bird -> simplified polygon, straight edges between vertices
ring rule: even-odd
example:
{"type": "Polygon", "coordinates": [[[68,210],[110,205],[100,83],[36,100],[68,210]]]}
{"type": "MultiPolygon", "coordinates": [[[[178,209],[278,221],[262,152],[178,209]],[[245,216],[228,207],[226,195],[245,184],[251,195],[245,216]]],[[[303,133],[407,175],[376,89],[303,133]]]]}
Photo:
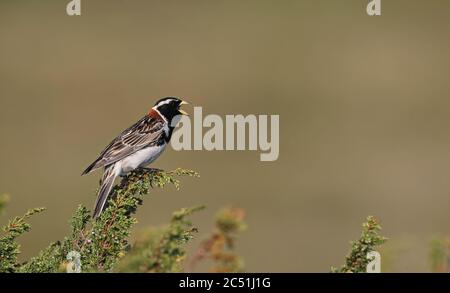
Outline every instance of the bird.
{"type": "Polygon", "coordinates": [[[98,158],[82,172],[82,176],[100,168],[105,168],[100,182],[100,186],[94,207],[93,216],[94,219],[99,217],[104,208],[115,180],[119,176],[123,176],[132,171],[139,168],[143,168],[156,160],[162,154],[170,140],[174,129],[183,115],[189,116],[190,115],[179,107],[189,103],[179,98],[173,97],[168,97],[158,100],[148,113],[131,126],[118,135],[100,154],[98,158]]]}

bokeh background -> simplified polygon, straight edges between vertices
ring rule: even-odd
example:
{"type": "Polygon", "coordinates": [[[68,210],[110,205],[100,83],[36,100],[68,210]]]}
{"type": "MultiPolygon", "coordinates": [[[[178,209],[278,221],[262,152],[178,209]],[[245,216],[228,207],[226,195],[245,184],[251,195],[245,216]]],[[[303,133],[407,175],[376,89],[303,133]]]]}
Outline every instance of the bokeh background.
{"type": "Polygon", "coordinates": [[[21,239],[24,259],[35,254],[50,242],[62,238],[69,230],[68,220],[79,203],[92,207],[100,173],[80,178],[80,173],[116,135],[143,115],[160,96],[184,96],[196,105],[201,105],[205,114],[280,114],[280,158],[274,162],[260,162],[258,151],[166,151],[154,166],[166,169],[181,167],[195,169],[202,175],[200,179],[185,179],[179,192],[172,188],[154,191],[138,212],[139,227],[165,224],[173,211],[181,207],[205,204],[207,209],[193,217],[194,222],[205,235],[211,229],[215,212],[223,206],[232,205],[246,209],[248,229],[238,240],[237,252],[244,257],[247,270],[253,272],[327,272],[331,265],[342,265],[351,240],[359,236],[366,215],[374,215],[381,221],[384,235],[391,238],[384,247],[383,270],[397,272],[429,271],[428,257],[429,243],[432,236],[450,234],[450,1],[382,0],[382,17],[368,17],[364,9],[369,1],[299,0],[235,0],[143,1],[82,0],[82,17],[68,17],[65,12],[66,1],[0,0],[0,193],[11,193],[12,200],[1,222],[32,207],[45,206],[49,210],[32,219],[33,230],[21,239]]]}

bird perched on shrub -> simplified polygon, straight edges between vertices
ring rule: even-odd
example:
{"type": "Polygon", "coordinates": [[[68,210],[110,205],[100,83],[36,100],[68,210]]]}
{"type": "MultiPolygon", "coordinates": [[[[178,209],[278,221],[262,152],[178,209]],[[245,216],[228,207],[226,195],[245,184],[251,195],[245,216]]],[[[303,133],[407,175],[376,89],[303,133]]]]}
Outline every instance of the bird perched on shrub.
{"type": "Polygon", "coordinates": [[[125,130],[120,134],[103,150],[99,156],[81,175],[87,174],[99,168],[104,167],[103,175],[100,183],[100,187],[94,209],[94,218],[98,217],[101,213],[104,207],[115,180],[117,176],[125,175],[129,172],[147,165],[151,163],[157,159],[165,149],[171,138],[173,130],[181,118],[181,115],[189,115],[181,109],[181,105],[189,103],[174,97],[168,97],[159,100],[150,110],[147,114],[133,125],[125,130]]]}

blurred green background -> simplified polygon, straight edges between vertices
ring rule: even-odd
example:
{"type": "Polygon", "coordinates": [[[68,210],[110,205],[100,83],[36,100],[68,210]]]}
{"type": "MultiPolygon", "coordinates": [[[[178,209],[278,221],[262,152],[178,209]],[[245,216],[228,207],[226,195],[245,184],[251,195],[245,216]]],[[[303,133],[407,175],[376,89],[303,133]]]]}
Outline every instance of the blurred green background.
{"type": "Polygon", "coordinates": [[[382,17],[368,17],[364,9],[368,1],[233,0],[143,1],[82,0],[82,16],[70,17],[65,14],[67,1],[1,0],[0,6],[0,193],[11,193],[12,201],[1,222],[32,207],[45,206],[49,210],[32,219],[33,231],[22,238],[24,258],[34,255],[51,241],[62,238],[69,230],[68,220],[79,203],[92,207],[100,173],[80,178],[80,173],[117,134],[140,118],[160,96],[181,96],[202,107],[205,114],[280,114],[280,158],[274,162],[259,162],[259,152],[241,151],[168,151],[152,166],[165,169],[183,167],[197,170],[203,176],[199,179],[185,179],[179,193],[174,188],[154,191],[138,212],[139,227],[166,224],[172,211],[181,207],[205,204],[207,209],[192,218],[202,233],[207,234],[213,223],[213,215],[219,207],[233,205],[246,209],[249,228],[239,239],[237,250],[245,259],[247,270],[253,272],[327,272],[330,266],[342,264],[349,248],[348,241],[359,236],[363,220],[370,214],[379,218],[389,241],[383,249],[385,256],[384,269],[391,271],[429,271],[427,256],[431,236],[450,233],[450,1],[382,0],[382,17]]]}

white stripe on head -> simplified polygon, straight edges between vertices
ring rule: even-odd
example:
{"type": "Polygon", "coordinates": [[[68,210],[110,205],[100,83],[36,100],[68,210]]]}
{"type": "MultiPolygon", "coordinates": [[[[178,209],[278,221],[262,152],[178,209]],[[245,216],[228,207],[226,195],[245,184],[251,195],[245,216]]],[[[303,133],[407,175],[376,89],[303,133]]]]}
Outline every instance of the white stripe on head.
{"type": "Polygon", "coordinates": [[[173,98],[168,98],[160,102],[156,105],[153,107],[158,107],[163,105],[168,104],[177,100],[173,98]]]}

